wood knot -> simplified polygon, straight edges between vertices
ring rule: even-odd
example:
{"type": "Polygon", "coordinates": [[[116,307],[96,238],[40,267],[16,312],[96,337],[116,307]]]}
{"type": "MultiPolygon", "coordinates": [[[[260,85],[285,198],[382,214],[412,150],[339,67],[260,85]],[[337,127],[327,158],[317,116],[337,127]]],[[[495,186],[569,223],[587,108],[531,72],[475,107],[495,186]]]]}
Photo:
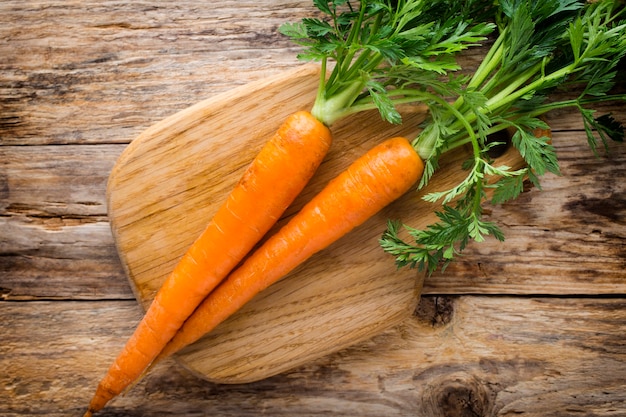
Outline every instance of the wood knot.
{"type": "Polygon", "coordinates": [[[432,327],[437,328],[445,326],[451,322],[453,315],[455,298],[451,297],[433,296],[422,296],[415,310],[414,315],[419,321],[432,327]]]}
{"type": "Polygon", "coordinates": [[[422,404],[423,405],[425,414],[434,417],[481,417],[490,415],[492,408],[490,391],[486,385],[473,376],[463,372],[456,372],[456,373],[445,375],[432,381],[424,388],[422,404]]]}

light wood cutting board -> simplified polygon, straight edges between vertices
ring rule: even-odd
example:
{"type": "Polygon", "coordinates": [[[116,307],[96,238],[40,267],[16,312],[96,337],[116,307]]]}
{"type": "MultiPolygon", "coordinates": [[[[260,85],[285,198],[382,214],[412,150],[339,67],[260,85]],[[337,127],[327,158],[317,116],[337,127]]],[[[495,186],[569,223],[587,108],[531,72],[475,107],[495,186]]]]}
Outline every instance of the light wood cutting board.
{"type": "MultiPolygon", "coordinates": [[[[121,155],[110,176],[107,190],[109,217],[118,252],[138,301],[146,308],[179,258],[199,234],[257,152],[288,114],[298,110],[311,108],[317,86],[319,70],[316,65],[306,65],[275,77],[253,83],[203,101],[152,126],[136,138],[121,155]]],[[[419,297],[423,276],[412,269],[397,270],[393,259],[379,248],[378,242],[388,218],[398,218],[415,227],[422,227],[435,221],[435,207],[420,200],[421,194],[412,191],[269,288],[207,336],[178,354],[177,360],[202,377],[219,383],[240,383],[258,380],[290,369],[373,336],[410,316],[419,297]]],[[[364,113],[333,126],[334,144],[312,181],[279,221],[278,227],[333,177],[367,149],[383,139],[398,135],[415,136],[425,115],[422,110],[405,109],[401,127],[384,123],[375,111],[364,113]]],[[[446,158],[428,190],[448,189],[466,175],[457,169],[467,154],[460,150],[446,158]]],[[[521,166],[520,158],[513,152],[503,157],[508,165],[521,166]]]]}

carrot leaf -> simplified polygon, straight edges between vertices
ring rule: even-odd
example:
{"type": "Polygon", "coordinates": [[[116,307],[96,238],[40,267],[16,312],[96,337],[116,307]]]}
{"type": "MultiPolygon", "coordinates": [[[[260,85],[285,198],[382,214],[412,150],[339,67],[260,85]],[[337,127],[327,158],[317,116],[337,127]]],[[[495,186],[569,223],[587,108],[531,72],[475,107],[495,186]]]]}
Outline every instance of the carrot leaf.
{"type": "Polygon", "coordinates": [[[383,119],[391,123],[401,123],[401,117],[395,107],[403,102],[425,100],[425,96],[414,93],[420,91],[424,83],[435,82],[438,77],[460,69],[455,60],[455,54],[470,47],[479,45],[494,28],[494,24],[475,19],[492,6],[490,0],[471,0],[464,2],[445,0],[402,0],[396,1],[380,0],[360,1],[357,7],[347,0],[335,0],[329,1],[315,0],[314,4],[321,13],[321,17],[303,19],[298,23],[286,23],[280,27],[280,31],[303,49],[298,56],[301,60],[322,62],[322,75],[317,96],[311,112],[319,120],[328,125],[355,112],[377,109],[383,119]],[[398,88],[405,85],[409,80],[415,87],[398,96],[398,88]],[[401,72],[410,79],[395,77],[401,72]]]}
{"type": "Polygon", "coordinates": [[[549,128],[540,116],[557,109],[570,108],[580,111],[591,149],[595,153],[600,140],[608,151],[608,141],[624,141],[624,126],[610,115],[596,116],[590,105],[604,101],[626,100],[626,94],[610,94],[615,82],[618,65],[626,55],[626,8],[621,0],[556,0],[548,2],[525,0],[500,0],[492,20],[498,25],[497,35],[478,67],[463,86],[447,90],[455,95],[453,101],[429,100],[430,116],[420,134],[414,141],[415,149],[426,162],[425,175],[418,188],[426,187],[431,176],[436,174],[439,156],[460,146],[470,145],[473,157],[461,168],[469,171],[462,182],[449,189],[428,192],[423,198],[430,202],[441,202],[444,208],[438,215],[440,220],[423,231],[408,229],[414,242],[397,239],[397,227],[389,228],[381,242],[384,249],[396,257],[397,265],[426,267],[431,273],[441,264],[445,265],[472,240],[481,242],[488,234],[502,241],[504,236],[496,225],[482,220],[482,204],[488,200],[486,190],[493,189],[491,202],[497,204],[517,198],[523,192],[525,178],[540,189],[540,178],[548,173],[559,175],[560,171],[556,150],[549,139],[535,134],[536,130],[549,128]],[[488,136],[507,129],[512,131],[511,142],[524,159],[527,167],[516,171],[494,165],[489,152],[493,145],[488,136]],[[567,99],[561,97],[573,93],[578,95],[567,99]]]}

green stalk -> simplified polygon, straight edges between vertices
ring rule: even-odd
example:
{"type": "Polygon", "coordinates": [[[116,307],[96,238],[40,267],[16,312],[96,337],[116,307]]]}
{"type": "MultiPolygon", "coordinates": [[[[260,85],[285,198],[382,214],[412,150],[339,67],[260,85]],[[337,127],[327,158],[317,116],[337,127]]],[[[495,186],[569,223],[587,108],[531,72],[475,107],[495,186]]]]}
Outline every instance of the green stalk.
{"type": "Polygon", "coordinates": [[[365,83],[361,80],[354,80],[346,86],[341,89],[339,93],[329,98],[323,96],[321,100],[316,100],[311,110],[312,115],[321,122],[328,126],[331,125],[343,116],[350,107],[352,103],[363,89],[365,87],[365,83]]]}
{"type": "Polygon", "coordinates": [[[320,77],[317,90],[315,102],[322,101],[325,95],[326,85],[327,60],[327,58],[323,58],[321,61],[321,66],[320,77]]]}
{"type": "Polygon", "coordinates": [[[565,77],[580,69],[575,64],[571,64],[563,68],[548,75],[544,75],[516,91],[508,95],[500,94],[497,95],[488,100],[485,107],[489,111],[493,111],[493,109],[509,104],[513,103],[531,91],[541,89],[542,85],[553,80],[565,77]]]}
{"type": "Polygon", "coordinates": [[[467,86],[468,89],[478,88],[494,70],[501,63],[501,59],[504,53],[504,38],[507,28],[505,28],[499,35],[475,72],[467,86]]]}
{"type": "MultiPolygon", "coordinates": [[[[496,39],[494,43],[490,48],[471,78],[466,88],[467,90],[478,89],[485,81],[492,72],[501,64],[501,60],[504,53],[504,40],[505,34],[508,28],[504,28],[496,39]]],[[[455,108],[460,109],[464,103],[464,97],[458,97],[454,104],[455,108]]]]}
{"type": "Polygon", "coordinates": [[[534,89],[529,86],[539,86],[548,80],[548,77],[544,76],[530,84],[521,88],[520,87],[526,83],[540,71],[544,66],[544,62],[539,62],[521,74],[515,77],[515,81],[508,84],[506,88],[502,89],[499,93],[490,98],[485,105],[486,112],[493,112],[495,108],[499,108],[514,102],[528,92],[534,89]]]}
{"type": "MultiPolygon", "coordinates": [[[[433,94],[423,92],[424,97],[429,99],[441,105],[449,110],[450,112],[463,127],[471,140],[474,155],[478,157],[480,156],[480,146],[473,128],[468,120],[452,105],[442,98],[433,94]]],[[[437,137],[429,138],[423,142],[423,136],[421,135],[413,141],[413,146],[420,157],[425,161],[429,159],[433,154],[435,144],[437,137]]]]}
{"type": "Polygon", "coordinates": [[[349,35],[347,44],[352,46],[355,42],[355,39],[359,32],[361,31],[366,7],[365,8],[366,2],[363,0],[361,0],[359,11],[359,16],[355,22],[352,27],[349,35]]]}
{"type": "Polygon", "coordinates": [[[620,101],[618,100],[626,101],[626,94],[616,94],[614,95],[609,95],[596,97],[592,97],[583,99],[581,98],[566,100],[544,104],[536,107],[532,110],[525,113],[535,118],[536,117],[554,110],[569,107],[576,107],[591,104],[609,101],[620,101]]]}
{"type": "MultiPolygon", "coordinates": [[[[363,100],[359,100],[354,103],[358,104],[354,104],[342,111],[337,113],[337,120],[353,114],[359,113],[365,111],[377,109],[376,105],[368,94],[363,100]]],[[[392,99],[394,105],[406,104],[410,104],[415,103],[422,100],[415,96],[407,97],[392,99]]]]}
{"type": "MultiPolygon", "coordinates": [[[[536,74],[539,69],[543,67],[543,63],[539,63],[529,69],[506,88],[487,100],[484,107],[480,111],[481,114],[491,114],[514,103],[529,92],[540,89],[546,83],[566,76],[578,70],[576,62],[548,75],[543,75],[537,79],[522,87],[521,86],[536,74]]],[[[461,129],[465,121],[472,123],[479,117],[473,112],[468,112],[463,115],[464,120],[458,119],[451,125],[451,129],[461,129]]]]}
{"type": "Polygon", "coordinates": [[[352,79],[356,78],[360,76],[359,72],[369,73],[372,69],[377,67],[382,61],[382,57],[378,54],[373,58],[371,58],[372,52],[368,50],[362,52],[359,56],[344,74],[345,79],[352,79]],[[365,63],[370,59],[372,59],[372,62],[366,68],[365,63]]]}

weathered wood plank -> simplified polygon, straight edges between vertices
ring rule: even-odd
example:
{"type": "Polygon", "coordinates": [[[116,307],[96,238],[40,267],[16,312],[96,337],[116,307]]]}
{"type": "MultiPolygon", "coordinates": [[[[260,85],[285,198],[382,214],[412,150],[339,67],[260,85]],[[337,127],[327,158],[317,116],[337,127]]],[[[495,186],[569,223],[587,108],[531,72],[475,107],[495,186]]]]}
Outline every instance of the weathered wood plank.
{"type": "Polygon", "coordinates": [[[109,172],[123,147],[118,145],[78,146],[0,146],[0,266],[0,292],[5,299],[60,298],[130,298],[129,289],[115,249],[107,217],[105,190],[109,172]]]}
{"type": "MultiPolygon", "coordinates": [[[[399,326],[371,339],[305,366],[256,383],[240,385],[217,385],[198,379],[172,361],[162,363],[127,395],[114,401],[101,416],[235,415],[239,416],[282,415],[409,416],[538,416],[553,415],[626,416],[626,342],[623,336],[626,311],[624,299],[562,298],[474,297],[424,297],[416,315],[399,326]]],[[[52,416],[80,415],[95,385],[141,316],[140,308],[133,302],[57,302],[0,302],[0,327],[3,340],[0,346],[0,399],[0,413],[4,416],[45,415],[52,416]]]]}
{"type": "MultiPolygon", "coordinates": [[[[95,145],[89,146],[51,145],[49,146],[0,146],[0,182],[2,186],[0,193],[0,213],[4,216],[25,216],[42,219],[42,223],[46,223],[44,219],[83,219],[87,222],[91,219],[106,220],[107,212],[105,191],[110,171],[125,145],[95,145]]],[[[49,228],[54,228],[55,224],[49,224],[49,228]]]]}
{"type": "Polygon", "coordinates": [[[48,299],[107,299],[132,298],[132,294],[115,250],[108,221],[94,221],[85,223],[69,221],[67,225],[56,225],[52,228],[43,225],[38,221],[0,218],[0,298],[7,300],[48,299]],[[12,240],[7,240],[5,236],[9,236],[12,240]]]}
{"type": "Polygon", "coordinates": [[[101,1],[66,2],[5,1],[0,4],[0,54],[3,58],[0,64],[0,143],[15,144],[126,142],[154,122],[220,91],[278,72],[296,64],[295,49],[276,29],[281,23],[312,12],[312,2],[274,1],[270,2],[238,1],[156,3],[101,1]]]}

